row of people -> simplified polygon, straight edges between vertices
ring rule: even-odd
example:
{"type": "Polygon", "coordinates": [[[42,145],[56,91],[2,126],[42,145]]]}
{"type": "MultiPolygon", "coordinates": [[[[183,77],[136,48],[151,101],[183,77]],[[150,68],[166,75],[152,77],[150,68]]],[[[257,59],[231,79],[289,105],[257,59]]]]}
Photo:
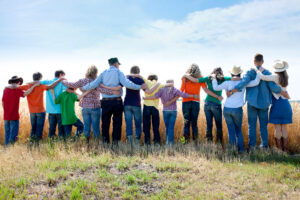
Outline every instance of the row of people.
{"type": "Polygon", "coordinates": [[[142,121],[146,144],[150,144],[150,128],[152,123],[154,143],[160,143],[159,122],[159,97],[163,104],[163,116],[166,128],[167,144],[174,144],[174,130],[177,114],[177,105],[176,101],[179,97],[183,97],[182,109],[184,118],[184,136],[186,141],[190,141],[190,126],[192,126],[192,139],[198,141],[198,129],[197,125],[200,108],[200,88],[202,87],[207,94],[205,101],[204,111],[206,116],[207,127],[206,134],[207,140],[212,141],[213,120],[214,118],[217,130],[216,137],[221,144],[223,139],[222,120],[222,89],[226,90],[228,94],[224,107],[224,114],[228,129],[229,137],[229,143],[238,147],[239,151],[245,151],[241,129],[245,90],[248,103],[249,149],[256,147],[256,126],[257,116],[259,116],[262,142],[263,147],[268,147],[268,136],[267,129],[269,104],[273,101],[273,105],[270,114],[270,119],[279,112],[273,111],[275,99],[281,102],[276,109],[281,109],[283,102],[289,113],[285,116],[290,118],[283,122],[277,119],[269,122],[276,124],[276,142],[278,147],[286,149],[287,133],[285,124],[292,123],[292,110],[287,100],[288,96],[286,91],[287,81],[286,62],[276,61],[277,74],[272,76],[269,72],[262,67],[264,57],[259,53],[254,59],[255,69],[248,71],[243,79],[241,79],[242,70],[238,67],[234,67],[230,73],[232,77],[225,77],[221,68],[215,68],[209,77],[202,77],[199,68],[196,64],[192,64],[183,78],[180,90],[174,88],[174,80],[168,80],[165,85],[159,84],[157,75],[151,75],[146,79],[141,76],[139,67],[135,66],[131,68],[130,75],[126,76],[119,70],[120,64],[117,58],[109,59],[110,68],[104,71],[97,78],[97,68],[93,66],[89,67],[85,78],[74,82],[69,82],[64,78],[65,74],[63,71],[56,71],[54,80],[43,81],[40,72],[33,75],[34,82],[22,86],[23,79],[15,77],[9,80],[10,86],[4,90],[3,99],[5,127],[5,144],[16,141],[17,130],[11,127],[18,127],[18,114],[19,98],[27,95],[32,127],[30,135],[38,140],[42,139],[42,135],[45,118],[45,110],[43,104],[43,91],[47,90],[46,103],[46,110],[48,114],[49,126],[49,136],[53,138],[58,125],[58,135],[67,138],[71,133],[72,125],[77,126],[77,134],[83,133],[89,140],[92,126],[95,139],[100,137],[100,116],[102,116],[102,134],[104,142],[109,142],[109,128],[112,117],[113,121],[113,144],[121,140],[122,115],[124,110],[126,125],[126,134],[128,142],[133,145],[139,143],[142,130],[142,121]],[[75,103],[79,99],[82,110],[83,124],[75,114],[75,103]],[[140,89],[143,89],[145,93],[143,111],[141,105],[140,89]],[[127,88],[124,103],[122,101],[122,86],[127,88]],[[83,92],[80,96],[74,91],[79,87],[83,92]],[[135,123],[135,136],[133,139],[133,118],[135,123]],[[275,93],[271,101],[271,91],[275,93]],[[100,93],[102,93],[102,99],[100,102],[100,93]],[[13,112],[8,108],[14,108],[13,112]]]}

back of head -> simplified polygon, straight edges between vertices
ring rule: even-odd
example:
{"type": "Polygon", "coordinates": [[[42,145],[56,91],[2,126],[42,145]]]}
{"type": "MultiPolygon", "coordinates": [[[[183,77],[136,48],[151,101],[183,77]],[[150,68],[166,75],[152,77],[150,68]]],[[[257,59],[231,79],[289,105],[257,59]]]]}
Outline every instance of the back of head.
{"type": "Polygon", "coordinates": [[[170,79],[166,81],[167,84],[171,83],[170,84],[174,83],[174,80],[172,79],[170,79]]]}
{"type": "Polygon", "coordinates": [[[263,55],[259,53],[257,53],[256,55],[255,53],[254,60],[254,61],[258,62],[262,62],[263,60],[263,55]]]}
{"type": "Polygon", "coordinates": [[[65,72],[62,70],[57,70],[55,73],[55,77],[58,78],[62,75],[65,75],[65,72]]]}
{"type": "Polygon", "coordinates": [[[288,85],[288,78],[289,78],[286,70],[285,70],[281,72],[275,72],[279,77],[279,85],[283,87],[287,87],[288,85]]]}
{"type": "Polygon", "coordinates": [[[158,81],[158,76],[154,74],[150,74],[147,79],[151,81],[155,80],[158,81]]]}
{"type": "Polygon", "coordinates": [[[33,81],[38,81],[42,79],[42,74],[39,72],[37,72],[33,74],[33,81]]]}
{"type": "Polygon", "coordinates": [[[139,74],[140,72],[140,68],[137,66],[133,66],[132,68],[131,66],[130,73],[133,74],[139,74]]]}
{"type": "Polygon", "coordinates": [[[85,77],[91,79],[96,79],[97,77],[98,70],[96,66],[95,65],[91,65],[90,68],[89,66],[86,72],[85,77]]]}
{"type": "Polygon", "coordinates": [[[201,72],[199,66],[197,64],[193,63],[193,65],[192,63],[188,69],[187,69],[186,73],[195,78],[197,78],[201,76],[201,72]]]}

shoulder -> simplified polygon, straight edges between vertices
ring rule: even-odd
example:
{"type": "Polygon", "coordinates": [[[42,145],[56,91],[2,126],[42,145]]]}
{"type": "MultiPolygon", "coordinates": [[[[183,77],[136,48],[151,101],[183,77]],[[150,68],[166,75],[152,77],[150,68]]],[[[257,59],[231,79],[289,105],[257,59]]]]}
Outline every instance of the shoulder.
{"type": "Polygon", "coordinates": [[[267,75],[271,75],[272,74],[269,70],[265,69],[264,70],[262,73],[262,74],[267,75]]]}

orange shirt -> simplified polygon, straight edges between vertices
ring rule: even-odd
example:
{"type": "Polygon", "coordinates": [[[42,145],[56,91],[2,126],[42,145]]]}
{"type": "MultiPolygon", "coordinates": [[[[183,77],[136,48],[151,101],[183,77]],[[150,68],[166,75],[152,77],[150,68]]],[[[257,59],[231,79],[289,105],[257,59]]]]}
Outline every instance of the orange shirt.
{"type": "Polygon", "coordinates": [[[180,90],[185,93],[196,95],[199,95],[199,99],[191,98],[184,98],[183,97],[182,102],[197,101],[199,102],[200,100],[200,87],[205,88],[207,87],[205,83],[196,83],[192,82],[189,80],[185,78],[183,78],[182,81],[181,88],[180,90]]]}
{"type": "MultiPolygon", "coordinates": [[[[43,93],[46,89],[47,91],[47,85],[42,85],[35,87],[31,93],[27,96],[27,98],[29,110],[30,113],[40,113],[45,112],[43,97],[43,93]]],[[[27,90],[33,85],[22,85],[24,86],[19,86],[19,89],[23,90],[27,90]]]]}

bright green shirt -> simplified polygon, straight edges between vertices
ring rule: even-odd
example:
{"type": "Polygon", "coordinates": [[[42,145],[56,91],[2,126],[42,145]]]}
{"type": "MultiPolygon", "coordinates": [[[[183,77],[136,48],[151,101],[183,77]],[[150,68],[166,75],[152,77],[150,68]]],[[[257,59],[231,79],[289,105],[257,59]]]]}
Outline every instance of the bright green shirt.
{"type": "MultiPolygon", "coordinates": [[[[198,79],[199,83],[206,83],[208,89],[210,90],[214,93],[219,96],[222,96],[222,90],[220,91],[216,91],[213,89],[212,82],[210,79],[210,77],[203,77],[198,79]]],[[[221,104],[221,101],[214,97],[209,95],[208,93],[207,95],[205,101],[208,101],[213,102],[219,104],[221,104]]],[[[230,80],[231,80],[231,77],[224,77],[225,81],[230,80]]],[[[220,84],[224,81],[218,81],[218,84],[220,84]]]]}
{"type": "Polygon", "coordinates": [[[78,99],[76,94],[67,92],[68,91],[65,91],[59,95],[55,100],[55,104],[60,104],[61,110],[62,121],[62,125],[70,125],[75,124],[78,119],[75,112],[75,103],[78,99]]]}

